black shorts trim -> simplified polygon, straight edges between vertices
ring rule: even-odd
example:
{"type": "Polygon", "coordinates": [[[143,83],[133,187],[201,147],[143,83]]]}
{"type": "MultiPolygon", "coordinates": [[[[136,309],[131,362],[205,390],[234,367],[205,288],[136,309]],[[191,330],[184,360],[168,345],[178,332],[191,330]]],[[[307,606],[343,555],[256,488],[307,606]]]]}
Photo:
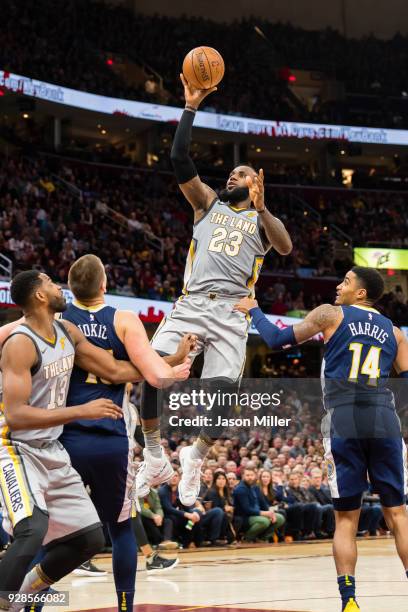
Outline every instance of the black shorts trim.
{"type": "Polygon", "coordinates": [[[90,531],[92,531],[99,527],[102,527],[102,523],[99,521],[91,525],[85,527],[77,531],[67,535],[60,538],[55,539],[48,543],[43,549],[48,550],[53,547],[61,543],[66,542],[77,537],[82,535],[90,531]]]}
{"type": "Polygon", "coordinates": [[[336,498],[332,499],[334,510],[341,512],[342,511],[352,511],[360,509],[362,504],[362,493],[348,497],[336,498]]]}

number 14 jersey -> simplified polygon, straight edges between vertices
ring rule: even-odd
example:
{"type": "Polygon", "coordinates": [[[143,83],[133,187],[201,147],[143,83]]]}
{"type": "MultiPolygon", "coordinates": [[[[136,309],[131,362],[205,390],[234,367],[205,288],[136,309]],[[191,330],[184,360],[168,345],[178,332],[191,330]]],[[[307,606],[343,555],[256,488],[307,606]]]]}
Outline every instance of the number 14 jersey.
{"type": "Polygon", "coordinates": [[[239,209],[234,206],[223,203],[217,199],[213,203],[204,216],[194,226],[193,235],[188,254],[184,278],[184,293],[214,293],[239,297],[254,295],[254,287],[260,273],[263,262],[264,256],[270,247],[262,231],[258,213],[255,209],[239,209]]]}

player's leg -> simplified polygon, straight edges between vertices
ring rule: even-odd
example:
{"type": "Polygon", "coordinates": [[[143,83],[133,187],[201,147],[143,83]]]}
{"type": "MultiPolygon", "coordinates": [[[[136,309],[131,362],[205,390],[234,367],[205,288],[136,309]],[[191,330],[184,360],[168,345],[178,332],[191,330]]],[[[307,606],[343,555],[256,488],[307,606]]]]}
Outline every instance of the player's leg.
{"type": "MultiPolygon", "coordinates": [[[[25,576],[20,592],[26,594],[34,594],[44,590],[71,572],[77,567],[102,550],[105,541],[103,531],[101,524],[96,522],[71,534],[63,541],[54,540],[48,543],[45,555],[42,561],[37,565],[25,576]]],[[[7,608],[13,612],[21,609],[20,603],[7,608]]],[[[96,510],[95,512],[91,520],[97,519],[96,510]]],[[[88,503],[90,508],[94,509],[88,497],[88,503]]]]}
{"type": "Polygon", "coordinates": [[[0,593],[2,600],[0,607],[4,602],[4,609],[8,609],[7,592],[20,590],[24,577],[41,547],[44,538],[48,529],[48,517],[46,504],[42,492],[46,484],[42,479],[43,474],[38,468],[38,464],[30,449],[24,450],[27,445],[12,444],[4,439],[0,447],[0,502],[2,507],[6,531],[13,536],[13,540],[6,552],[0,564],[0,593]]]}
{"type": "MultiPolygon", "coordinates": [[[[143,385],[140,415],[145,444],[145,448],[143,452],[145,460],[139,468],[136,479],[136,488],[138,497],[143,497],[147,495],[151,486],[156,486],[168,481],[173,474],[173,470],[161,445],[160,421],[161,411],[159,391],[146,382],[143,385]]],[[[197,352],[189,357],[193,358],[203,350],[203,339],[206,333],[204,324],[202,298],[195,298],[191,296],[186,296],[179,299],[172,313],[166,317],[154,335],[152,341],[153,348],[162,355],[167,355],[175,353],[179,343],[185,333],[195,333],[199,339],[197,352]]]]}
{"type": "MultiPolygon", "coordinates": [[[[360,512],[360,507],[353,510],[335,510],[335,517],[336,525],[333,543],[333,553],[338,577],[337,579],[342,602],[342,609],[348,612],[359,609],[356,603],[355,598],[356,587],[355,584],[355,571],[357,560],[357,551],[356,536],[360,512]]],[[[361,495],[354,498],[350,498],[347,502],[347,498],[343,498],[344,506],[349,507],[357,504],[361,504],[361,495]]]]}
{"type": "MultiPolygon", "coordinates": [[[[237,395],[245,363],[247,336],[249,323],[244,314],[232,311],[234,300],[226,300],[205,298],[206,302],[202,318],[207,330],[206,335],[206,343],[204,351],[204,364],[202,374],[202,384],[208,386],[207,392],[212,393],[215,401],[211,411],[213,423],[217,421],[218,416],[228,416],[229,412],[237,403],[234,399],[237,395]]],[[[180,453],[180,460],[182,472],[182,477],[179,484],[179,491],[180,499],[184,505],[189,506],[194,505],[199,493],[200,483],[200,474],[202,463],[209,451],[224,429],[211,425],[202,429],[198,437],[191,447],[184,447],[180,453]]]]}
{"type": "Polygon", "coordinates": [[[406,505],[407,485],[408,481],[407,460],[407,451],[405,443],[402,437],[386,438],[371,441],[370,451],[369,475],[375,491],[379,493],[385,519],[388,526],[394,535],[397,551],[400,557],[408,578],[408,515],[406,505]]]}
{"type": "Polygon", "coordinates": [[[14,592],[18,592],[22,585],[26,574],[33,560],[36,556],[41,547],[44,538],[48,529],[48,517],[42,510],[35,506],[32,511],[32,515],[25,518],[16,523],[13,529],[13,542],[8,548],[4,556],[0,565],[0,609],[9,609],[10,600],[7,593],[14,592]]]}
{"type": "Polygon", "coordinates": [[[118,609],[124,611],[133,609],[137,563],[137,546],[131,521],[132,507],[131,493],[134,482],[133,444],[129,444],[129,437],[114,435],[107,436],[94,433],[87,434],[83,432],[79,434],[70,432],[64,435],[62,439],[73,466],[86,483],[90,486],[91,498],[102,522],[107,525],[112,545],[112,562],[114,579],[118,602],[118,609]]]}
{"type": "MultiPolygon", "coordinates": [[[[336,523],[333,544],[333,551],[338,577],[338,584],[342,602],[342,611],[351,612],[359,609],[355,599],[356,586],[355,579],[355,570],[357,558],[356,536],[360,513],[362,494],[368,488],[367,477],[367,442],[363,440],[338,438],[334,435],[330,438],[324,438],[325,455],[328,471],[328,480],[332,496],[336,523]]],[[[331,430],[326,428],[329,423],[325,422],[326,432],[331,430]]]]}

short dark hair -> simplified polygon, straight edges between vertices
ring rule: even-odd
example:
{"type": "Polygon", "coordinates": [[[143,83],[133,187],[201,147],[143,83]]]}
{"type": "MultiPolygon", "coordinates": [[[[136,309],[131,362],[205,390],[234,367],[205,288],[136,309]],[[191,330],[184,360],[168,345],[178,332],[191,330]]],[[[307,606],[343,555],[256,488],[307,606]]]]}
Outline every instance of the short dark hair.
{"type": "Polygon", "coordinates": [[[367,293],[367,299],[372,303],[377,302],[382,296],[384,292],[384,281],[380,273],[376,269],[359,266],[354,266],[351,270],[358,278],[360,283],[367,293]]]}
{"type": "Polygon", "coordinates": [[[16,305],[23,309],[25,309],[29,304],[34,292],[38,289],[42,282],[39,270],[28,270],[19,273],[14,277],[11,283],[10,290],[11,298],[16,305]]]}
{"type": "Polygon", "coordinates": [[[100,287],[104,277],[104,270],[103,265],[99,257],[91,254],[88,254],[81,257],[71,265],[68,275],[68,280],[71,291],[78,300],[87,300],[95,298],[98,295],[100,287]]]}

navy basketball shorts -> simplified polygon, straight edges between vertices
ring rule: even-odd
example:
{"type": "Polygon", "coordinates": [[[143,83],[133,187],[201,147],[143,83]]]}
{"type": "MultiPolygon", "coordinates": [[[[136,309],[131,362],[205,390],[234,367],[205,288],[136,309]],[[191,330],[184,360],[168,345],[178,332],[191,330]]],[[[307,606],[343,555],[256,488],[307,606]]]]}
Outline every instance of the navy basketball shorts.
{"type": "Polygon", "coordinates": [[[323,440],[325,449],[325,457],[328,473],[328,480],[333,501],[334,508],[340,511],[354,510],[360,508],[362,495],[370,486],[371,492],[379,494],[382,505],[386,507],[393,507],[405,504],[407,492],[407,450],[403,438],[366,438],[368,439],[330,437],[323,440]]]}
{"type": "Polygon", "coordinates": [[[102,522],[120,522],[132,517],[132,505],[131,492],[134,484],[135,472],[133,457],[133,442],[127,436],[111,435],[90,432],[66,430],[59,439],[69,454],[73,467],[78,472],[89,491],[91,499],[102,522]]]}

